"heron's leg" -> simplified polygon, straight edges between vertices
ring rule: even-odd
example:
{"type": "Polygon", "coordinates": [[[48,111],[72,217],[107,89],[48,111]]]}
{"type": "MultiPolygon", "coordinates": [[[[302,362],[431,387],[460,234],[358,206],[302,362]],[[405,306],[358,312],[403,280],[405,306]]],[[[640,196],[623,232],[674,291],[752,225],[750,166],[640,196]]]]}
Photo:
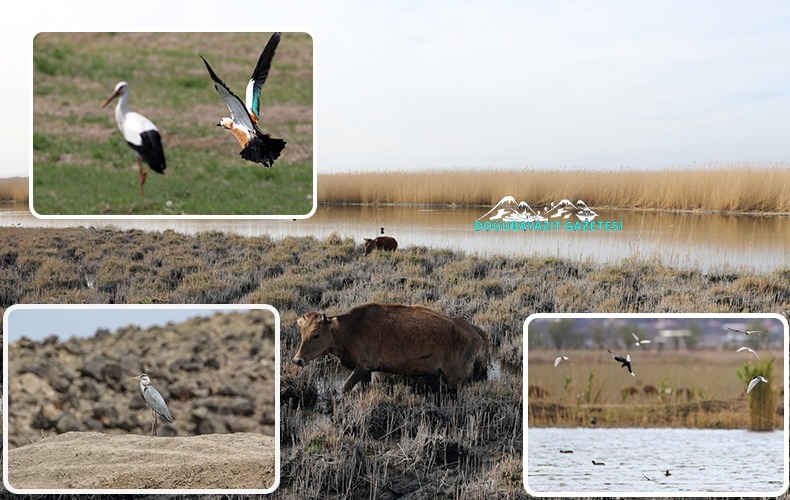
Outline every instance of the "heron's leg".
{"type": "Polygon", "coordinates": [[[153,421],[152,424],[151,435],[154,436],[156,435],[157,417],[156,413],[152,410],[153,421]]]}

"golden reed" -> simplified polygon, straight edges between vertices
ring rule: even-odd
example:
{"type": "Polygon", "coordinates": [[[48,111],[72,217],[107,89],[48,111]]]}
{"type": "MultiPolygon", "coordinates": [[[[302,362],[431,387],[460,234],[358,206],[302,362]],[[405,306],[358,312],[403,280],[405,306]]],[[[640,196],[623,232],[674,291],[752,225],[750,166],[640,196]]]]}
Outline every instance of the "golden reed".
{"type": "Polygon", "coordinates": [[[523,170],[459,170],[445,169],[433,171],[399,172],[373,172],[321,174],[318,178],[318,198],[322,204],[406,204],[480,206],[491,206],[507,195],[534,205],[550,203],[563,199],[582,200],[591,207],[606,207],[663,210],[681,210],[790,214],[790,165],[784,164],[752,166],[746,163],[681,170],[666,169],[654,171],[620,170],[599,171],[523,170]]]}
{"type": "Polygon", "coordinates": [[[14,177],[8,178],[0,179],[0,201],[7,201],[25,203],[29,201],[28,181],[28,177],[14,177]]]}

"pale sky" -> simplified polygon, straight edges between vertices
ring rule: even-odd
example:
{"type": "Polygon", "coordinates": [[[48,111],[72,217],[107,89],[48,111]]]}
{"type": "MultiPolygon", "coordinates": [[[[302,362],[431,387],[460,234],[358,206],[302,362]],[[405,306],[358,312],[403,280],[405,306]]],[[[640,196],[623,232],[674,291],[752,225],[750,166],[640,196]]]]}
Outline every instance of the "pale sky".
{"type": "Polygon", "coordinates": [[[29,2],[14,5],[24,14],[0,18],[0,110],[1,177],[29,173],[32,55],[32,38],[38,31],[306,31],[313,36],[315,53],[316,159],[319,174],[342,171],[405,170],[440,168],[642,169],[740,163],[765,164],[790,163],[790,2],[776,1],[485,1],[386,2],[297,0],[291,1],[162,2],[139,0],[135,2],[29,2]]]}

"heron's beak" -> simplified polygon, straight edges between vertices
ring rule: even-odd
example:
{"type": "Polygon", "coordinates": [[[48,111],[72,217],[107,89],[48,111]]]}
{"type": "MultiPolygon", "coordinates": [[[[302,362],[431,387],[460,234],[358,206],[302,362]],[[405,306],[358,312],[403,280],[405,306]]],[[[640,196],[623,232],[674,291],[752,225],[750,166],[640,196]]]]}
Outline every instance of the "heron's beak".
{"type": "Polygon", "coordinates": [[[128,378],[128,380],[140,380],[140,376],[138,376],[134,377],[128,378]]]}

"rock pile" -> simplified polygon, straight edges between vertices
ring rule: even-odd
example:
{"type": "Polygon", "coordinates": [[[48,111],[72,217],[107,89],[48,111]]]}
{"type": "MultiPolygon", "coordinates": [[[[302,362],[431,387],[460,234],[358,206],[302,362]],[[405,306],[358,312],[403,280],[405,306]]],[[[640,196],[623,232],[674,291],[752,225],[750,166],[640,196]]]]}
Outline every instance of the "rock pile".
{"type": "Polygon", "coordinates": [[[149,432],[152,416],[139,392],[138,382],[126,380],[141,373],[148,373],[155,387],[162,393],[175,420],[171,425],[160,419],[158,430],[159,436],[183,436],[203,434],[247,432],[274,435],[276,380],[276,335],[274,315],[266,309],[215,314],[143,330],[132,325],[113,332],[98,330],[92,338],[72,338],[62,342],[54,335],[37,342],[24,338],[8,345],[8,431],[9,449],[38,441],[45,436],[73,431],[94,431],[112,434],[132,433],[145,435],[149,432]]]}

